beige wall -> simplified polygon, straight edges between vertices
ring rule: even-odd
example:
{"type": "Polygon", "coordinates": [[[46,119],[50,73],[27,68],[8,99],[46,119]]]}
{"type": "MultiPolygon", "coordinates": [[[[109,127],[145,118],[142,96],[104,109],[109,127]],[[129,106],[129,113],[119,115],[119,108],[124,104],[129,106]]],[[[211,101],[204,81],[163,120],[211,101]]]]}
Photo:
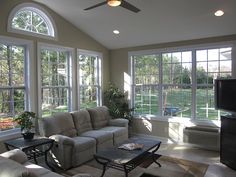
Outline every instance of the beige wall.
{"type": "MultiPolygon", "coordinates": [[[[67,21],[50,9],[45,6],[41,4],[40,4],[51,16],[54,20],[57,28],[58,36],[58,40],[50,40],[24,35],[12,33],[7,32],[7,27],[8,17],[12,9],[17,5],[23,2],[33,2],[29,0],[1,0],[0,3],[0,35],[20,38],[30,40],[34,42],[35,50],[36,51],[37,42],[42,42],[44,43],[60,45],[66,47],[76,48],[95,51],[100,52],[103,54],[103,71],[102,75],[104,84],[108,83],[110,78],[109,77],[109,52],[106,48],[86,34],[67,21]]],[[[37,57],[35,51],[35,58],[37,57]]]]}

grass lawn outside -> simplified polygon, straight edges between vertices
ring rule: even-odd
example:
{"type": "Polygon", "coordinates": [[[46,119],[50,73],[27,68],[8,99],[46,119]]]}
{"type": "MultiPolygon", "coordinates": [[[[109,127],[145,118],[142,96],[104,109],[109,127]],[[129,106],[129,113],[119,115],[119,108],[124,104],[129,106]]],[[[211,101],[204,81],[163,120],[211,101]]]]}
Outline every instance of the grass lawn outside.
{"type": "MultiPolygon", "coordinates": [[[[164,90],[163,99],[163,110],[167,109],[168,108],[178,109],[179,111],[171,115],[181,117],[191,118],[192,102],[192,90],[190,89],[186,89],[172,88],[170,89],[166,89],[164,90]]],[[[213,89],[197,89],[196,96],[196,113],[197,119],[204,120],[204,119],[211,120],[218,120],[218,117],[219,113],[214,107],[214,93],[213,89]]],[[[153,91],[152,93],[149,89],[149,91],[136,93],[135,102],[135,112],[139,114],[147,114],[160,115],[159,112],[159,100],[158,93],[153,91]]]]}

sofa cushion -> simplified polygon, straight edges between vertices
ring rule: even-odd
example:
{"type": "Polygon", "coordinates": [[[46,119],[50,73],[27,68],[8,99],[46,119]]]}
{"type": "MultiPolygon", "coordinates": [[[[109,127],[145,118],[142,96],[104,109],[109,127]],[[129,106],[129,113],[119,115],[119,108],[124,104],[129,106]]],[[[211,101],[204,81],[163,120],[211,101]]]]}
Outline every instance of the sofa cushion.
{"type": "Polygon", "coordinates": [[[76,130],[74,124],[73,119],[70,113],[66,112],[64,113],[59,113],[52,115],[52,116],[40,119],[39,122],[40,133],[43,137],[44,136],[48,137],[52,135],[59,134],[67,136],[72,137],[76,136],[76,130]]]}
{"type": "Polygon", "coordinates": [[[73,139],[75,143],[74,148],[74,150],[78,152],[78,151],[80,152],[84,151],[88,149],[96,146],[96,140],[93,138],[88,137],[84,137],[78,136],[80,137],[74,137],[73,139]]]}
{"type": "Polygon", "coordinates": [[[100,129],[101,130],[111,132],[113,133],[114,137],[123,136],[121,135],[127,134],[128,136],[128,132],[127,128],[123,127],[108,126],[100,129]]]}
{"type": "Polygon", "coordinates": [[[90,108],[87,109],[89,113],[91,118],[91,122],[93,127],[93,129],[99,129],[108,125],[110,118],[109,112],[107,107],[105,106],[100,106],[102,107],[90,108]]]}
{"type": "Polygon", "coordinates": [[[99,144],[101,144],[107,141],[109,141],[113,139],[113,134],[111,132],[96,130],[90,130],[92,131],[88,131],[81,134],[81,136],[90,137],[94,138],[96,139],[96,143],[99,144]]]}
{"type": "Polygon", "coordinates": [[[22,165],[10,159],[5,158],[0,156],[0,176],[3,177],[39,177],[35,173],[29,170],[22,165]]]}
{"type": "Polygon", "coordinates": [[[78,135],[79,135],[84,132],[91,130],[92,130],[92,127],[90,115],[88,111],[84,109],[84,110],[77,111],[71,112],[71,114],[73,118],[76,130],[77,130],[78,135]]]}

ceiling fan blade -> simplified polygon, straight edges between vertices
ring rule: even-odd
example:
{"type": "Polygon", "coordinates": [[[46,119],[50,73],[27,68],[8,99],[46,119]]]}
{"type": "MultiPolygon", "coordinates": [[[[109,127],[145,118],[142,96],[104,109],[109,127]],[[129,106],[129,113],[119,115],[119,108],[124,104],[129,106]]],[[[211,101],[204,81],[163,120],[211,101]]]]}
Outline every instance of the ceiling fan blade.
{"type": "Polygon", "coordinates": [[[124,0],[122,0],[121,5],[120,6],[129,10],[133,12],[137,13],[141,10],[131,4],[127,2],[124,0]]]}
{"type": "Polygon", "coordinates": [[[89,10],[103,5],[107,4],[107,1],[105,1],[100,3],[99,3],[95,5],[84,9],[85,10],[89,10]]]}

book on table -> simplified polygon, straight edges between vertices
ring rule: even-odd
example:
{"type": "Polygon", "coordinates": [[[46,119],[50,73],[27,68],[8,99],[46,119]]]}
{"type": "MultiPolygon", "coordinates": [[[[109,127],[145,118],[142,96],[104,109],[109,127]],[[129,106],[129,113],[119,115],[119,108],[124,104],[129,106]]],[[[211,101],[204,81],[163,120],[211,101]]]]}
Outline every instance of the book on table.
{"type": "Polygon", "coordinates": [[[142,149],[144,145],[143,144],[135,143],[129,143],[125,144],[123,144],[117,148],[121,149],[130,150],[142,149]]]}

